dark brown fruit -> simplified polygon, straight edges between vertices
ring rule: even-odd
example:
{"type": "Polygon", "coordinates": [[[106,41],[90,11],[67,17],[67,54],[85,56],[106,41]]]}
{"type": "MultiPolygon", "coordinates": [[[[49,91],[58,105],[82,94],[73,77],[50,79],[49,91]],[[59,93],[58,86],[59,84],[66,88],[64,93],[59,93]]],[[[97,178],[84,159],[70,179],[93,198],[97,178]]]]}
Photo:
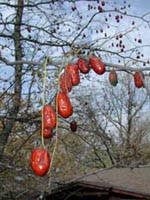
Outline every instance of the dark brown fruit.
{"type": "Polygon", "coordinates": [[[118,82],[118,79],[116,71],[112,70],[111,72],[110,70],[109,77],[109,81],[112,86],[116,86],[118,82]]]}
{"type": "Polygon", "coordinates": [[[70,127],[71,131],[75,132],[77,129],[77,122],[74,120],[70,122],[70,127]]]}

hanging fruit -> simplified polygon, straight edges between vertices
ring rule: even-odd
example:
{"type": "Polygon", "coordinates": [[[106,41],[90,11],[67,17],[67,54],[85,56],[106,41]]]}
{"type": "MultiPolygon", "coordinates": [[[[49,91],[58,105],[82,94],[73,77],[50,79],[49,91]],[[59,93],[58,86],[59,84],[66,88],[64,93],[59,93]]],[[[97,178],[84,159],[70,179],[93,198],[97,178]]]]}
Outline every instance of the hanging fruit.
{"type": "Polygon", "coordinates": [[[56,127],[56,113],[53,108],[53,107],[48,104],[46,105],[44,105],[43,108],[43,118],[44,128],[48,128],[52,129],[56,127]]]}
{"type": "Polygon", "coordinates": [[[139,88],[144,87],[144,74],[141,72],[135,72],[134,77],[134,82],[136,87],[139,88]]]}
{"type": "Polygon", "coordinates": [[[72,78],[70,74],[66,71],[65,72],[61,74],[60,79],[60,88],[63,92],[67,93],[71,91],[72,89],[72,78]]]}
{"type": "Polygon", "coordinates": [[[78,65],[74,64],[68,64],[66,67],[66,71],[71,75],[72,81],[72,85],[75,86],[79,84],[80,83],[80,79],[78,65]]]}
{"type": "Polygon", "coordinates": [[[70,122],[70,127],[71,131],[75,132],[77,129],[77,122],[74,120],[70,122]]]}
{"type": "Polygon", "coordinates": [[[67,118],[72,115],[73,111],[73,108],[69,98],[66,93],[62,92],[58,92],[56,99],[56,102],[58,106],[58,112],[63,118],[67,118]]]}
{"type": "Polygon", "coordinates": [[[52,135],[52,129],[48,128],[44,128],[43,131],[43,137],[46,139],[50,138],[52,135]]]}
{"type": "Polygon", "coordinates": [[[32,169],[35,173],[36,174],[39,176],[43,176],[48,172],[50,165],[50,159],[51,161],[49,153],[47,150],[41,148],[37,148],[33,150],[31,154],[30,161],[31,167],[32,169]]]}
{"type": "Polygon", "coordinates": [[[90,64],[92,68],[97,74],[102,75],[105,71],[106,70],[105,67],[104,63],[97,57],[96,56],[92,56],[89,61],[89,65],[90,64]]]}
{"type": "Polygon", "coordinates": [[[80,72],[85,74],[89,72],[90,68],[90,67],[85,59],[81,58],[79,58],[77,62],[78,67],[80,71],[80,72]]]}
{"type": "Polygon", "coordinates": [[[113,71],[110,71],[109,76],[109,81],[112,86],[116,86],[118,82],[118,78],[117,74],[115,70],[111,70],[113,71]]]}

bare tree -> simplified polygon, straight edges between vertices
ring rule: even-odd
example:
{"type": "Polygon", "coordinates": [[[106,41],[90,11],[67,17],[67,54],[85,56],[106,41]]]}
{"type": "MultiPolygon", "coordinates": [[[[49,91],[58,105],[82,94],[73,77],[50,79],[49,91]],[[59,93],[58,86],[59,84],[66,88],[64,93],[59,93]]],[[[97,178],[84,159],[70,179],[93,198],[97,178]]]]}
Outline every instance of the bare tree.
{"type": "MultiPolygon", "coordinates": [[[[106,80],[106,74],[113,69],[116,71],[130,74],[133,81],[133,76],[136,71],[143,72],[145,75],[143,92],[147,94],[139,104],[134,105],[134,96],[137,90],[133,90],[129,82],[127,89],[118,94],[112,91],[113,99],[110,100],[106,91],[103,92],[104,96],[101,99],[101,105],[98,101],[91,99],[89,92],[93,91],[93,88],[89,86],[86,94],[92,103],[90,109],[86,109],[86,105],[82,105],[83,108],[82,113],[79,103],[78,109],[74,109],[74,116],[78,117],[84,126],[80,130],[79,137],[86,142],[88,147],[92,146],[91,154],[94,150],[96,157],[93,159],[98,159],[101,167],[105,167],[116,164],[116,159],[114,153],[114,148],[116,141],[108,131],[108,127],[112,124],[117,131],[119,143],[124,145],[124,149],[128,149],[134,137],[133,131],[136,118],[141,110],[142,102],[144,106],[149,94],[149,78],[150,64],[148,52],[150,45],[143,39],[147,37],[150,25],[149,12],[137,15],[132,11],[131,6],[124,1],[119,6],[112,2],[98,1],[84,1],[84,7],[82,1],[76,1],[70,0],[66,1],[44,0],[21,0],[13,1],[8,0],[0,2],[0,73],[0,159],[5,158],[9,151],[7,147],[9,147],[14,138],[23,138],[22,142],[18,147],[11,145],[10,152],[12,153],[11,158],[15,157],[21,148],[30,142],[33,148],[35,140],[40,141],[39,137],[34,134],[40,132],[42,100],[45,95],[45,103],[50,103],[55,104],[55,96],[58,89],[59,79],[60,74],[68,63],[75,63],[80,56],[88,60],[93,54],[101,58],[106,66],[106,72],[102,80],[103,84],[106,80]],[[123,123],[124,118],[122,117],[125,111],[128,124],[123,123]],[[147,32],[144,38],[140,36],[142,31],[147,32]],[[43,79],[46,83],[45,91],[43,93],[43,79]],[[44,73],[44,66],[47,70],[47,74],[44,73]],[[99,109],[99,113],[95,112],[95,108],[99,109]],[[123,98],[126,91],[130,92],[123,98]],[[87,121],[92,127],[86,125],[87,121]],[[92,143],[88,141],[93,138],[92,143]],[[85,134],[80,134],[85,130],[85,134]],[[16,149],[15,153],[12,148],[16,149]],[[103,121],[98,119],[103,118],[103,121]]],[[[93,74],[91,69],[89,74],[80,78],[86,81],[79,86],[83,89],[87,83],[92,84],[94,80],[97,84],[100,76],[93,74]]],[[[81,102],[81,97],[76,92],[69,95],[73,102],[78,103],[78,98],[81,102]]],[[[78,91],[78,86],[73,90],[78,91]]]]}
{"type": "MultiPolygon", "coordinates": [[[[144,90],[139,91],[135,88],[134,83],[132,79],[132,75],[125,74],[124,76],[121,72],[118,73],[119,81],[118,85],[114,87],[110,85],[109,81],[105,82],[104,86],[102,86],[102,81],[99,82],[100,87],[97,87],[98,81],[92,80],[96,82],[94,91],[87,95],[87,91],[83,92],[84,91],[77,90],[80,97],[79,98],[75,92],[74,96],[77,102],[75,106],[76,112],[78,113],[76,119],[79,124],[81,128],[79,136],[84,142],[88,144],[89,148],[94,152],[91,157],[93,157],[95,153],[96,166],[101,166],[105,167],[117,165],[122,165],[122,166],[131,164],[134,161],[139,161],[142,165],[147,163],[150,161],[144,159],[146,152],[149,152],[149,151],[145,145],[145,139],[149,145],[148,135],[149,131],[149,124],[148,115],[145,114],[147,109],[149,109],[149,98],[147,94],[144,90]],[[145,153],[142,154],[144,148],[145,149],[145,153]]],[[[89,149],[88,153],[91,151],[89,149]]]]}

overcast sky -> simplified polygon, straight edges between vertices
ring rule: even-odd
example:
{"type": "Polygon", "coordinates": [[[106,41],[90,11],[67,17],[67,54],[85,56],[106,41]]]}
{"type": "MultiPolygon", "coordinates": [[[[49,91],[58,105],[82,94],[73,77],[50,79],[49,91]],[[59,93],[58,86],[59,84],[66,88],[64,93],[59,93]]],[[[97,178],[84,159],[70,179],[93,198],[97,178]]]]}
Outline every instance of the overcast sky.
{"type": "MultiPolygon", "coordinates": [[[[150,0],[126,0],[126,5],[131,5],[131,8],[129,9],[129,13],[136,15],[140,15],[139,16],[144,14],[150,12],[150,0]]],[[[150,27],[145,23],[138,19],[134,19],[137,25],[137,29],[132,33],[128,36],[132,38],[132,39],[135,37],[142,37],[143,44],[148,45],[150,45],[150,27]]],[[[87,7],[88,3],[95,5],[97,5],[96,1],[77,1],[77,5],[79,9],[85,15],[85,21],[82,23],[86,23],[87,22],[87,18],[86,15],[89,14],[89,15],[96,11],[94,10],[90,12],[87,12],[87,7]]],[[[107,32],[108,34],[110,33],[111,34],[116,31],[120,31],[127,30],[133,19],[129,18],[124,19],[126,20],[122,20],[122,22],[117,25],[117,27],[112,28],[109,30],[108,28],[107,32]]],[[[13,71],[11,67],[9,69],[7,66],[7,73],[5,68],[4,65],[0,65],[0,76],[3,77],[7,76],[7,77],[11,75],[11,70],[13,71]]],[[[106,6],[110,6],[109,5],[116,7],[124,5],[124,0],[117,0],[115,1],[111,0],[107,0],[106,6]]],[[[86,41],[90,41],[91,39],[95,39],[97,36],[93,31],[93,34],[88,34],[86,38],[86,41]]],[[[8,9],[1,13],[5,16],[8,16],[13,13],[11,9],[8,9]]],[[[143,48],[145,55],[146,56],[149,58],[149,54],[150,50],[149,48],[143,48]]],[[[131,47],[130,46],[131,44],[130,42],[130,38],[127,38],[126,41],[127,46],[131,47]]],[[[65,3],[65,8],[69,10],[70,10],[70,5],[69,3],[65,3]]],[[[9,56],[9,53],[2,51],[2,55],[5,55],[9,56]]],[[[150,13],[148,16],[147,14],[147,19],[149,19],[150,21],[150,13]]],[[[69,11],[68,14],[69,15],[71,16],[72,14],[73,13],[69,11]]],[[[113,24],[113,20],[109,22],[112,24],[113,24]]],[[[101,20],[101,18],[98,19],[101,20]]],[[[109,48],[108,45],[107,48],[109,48]]],[[[12,58],[13,57],[9,58],[12,59],[12,58]]]]}

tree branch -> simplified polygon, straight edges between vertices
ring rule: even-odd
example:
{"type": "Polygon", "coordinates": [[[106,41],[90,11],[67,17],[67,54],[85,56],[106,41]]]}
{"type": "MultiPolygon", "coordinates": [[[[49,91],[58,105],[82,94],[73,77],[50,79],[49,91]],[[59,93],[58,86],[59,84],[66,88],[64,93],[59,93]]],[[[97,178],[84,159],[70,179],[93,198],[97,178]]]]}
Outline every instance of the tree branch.
{"type": "MultiPolygon", "coordinates": [[[[113,63],[104,62],[105,66],[115,68],[121,71],[140,71],[138,72],[143,71],[150,71],[150,67],[145,67],[139,68],[133,67],[122,65],[117,64],[113,63]]],[[[5,58],[1,56],[0,57],[0,61],[1,61],[7,65],[10,66],[21,64],[25,64],[34,65],[43,66],[43,63],[41,62],[31,61],[25,60],[9,61],[5,58]]],[[[50,57],[49,64],[50,65],[57,66],[61,64],[61,60],[60,63],[58,60],[58,62],[51,60],[51,59],[50,57]]],[[[84,56],[85,58],[85,55],[84,56]]]]}

